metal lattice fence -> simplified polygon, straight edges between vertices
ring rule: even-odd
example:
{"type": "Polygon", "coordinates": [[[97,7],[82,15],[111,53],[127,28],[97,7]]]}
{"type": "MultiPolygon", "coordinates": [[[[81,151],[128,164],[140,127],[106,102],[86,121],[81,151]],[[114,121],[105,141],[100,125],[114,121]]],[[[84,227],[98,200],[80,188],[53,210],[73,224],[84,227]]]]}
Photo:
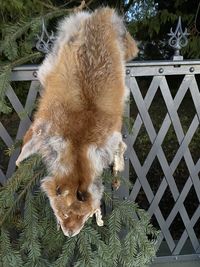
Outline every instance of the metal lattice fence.
{"type": "MultiPolygon", "coordinates": [[[[130,114],[131,110],[131,105],[128,109],[129,115],[133,115],[135,119],[132,129],[132,133],[124,136],[128,146],[126,154],[126,169],[125,174],[128,180],[132,175],[131,171],[135,173],[135,178],[133,186],[131,190],[121,191],[122,196],[136,202],[141,190],[147,200],[146,208],[154,219],[161,230],[159,245],[163,242],[165,249],[160,249],[160,256],[175,255],[174,259],[180,259],[185,257],[180,255],[192,253],[188,258],[198,258],[198,253],[200,253],[200,248],[198,226],[200,226],[200,181],[199,177],[200,167],[200,151],[196,151],[192,154],[189,146],[196,134],[200,134],[199,130],[200,110],[200,94],[198,84],[198,74],[200,74],[200,62],[185,61],[181,62],[139,63],[127,65],[127,84],[131,91],[131,95],[137,108],[136,114],[130,114]],[[163,147],[165,139],[171,127],[174,132],[173,140],[175,138],[178,144],[170,160],[163,147]],[[140,131],[142,127],[146,130],[146,138],[149,138],[148,151],[141,161],[138,156],[144,148],[144,144],[134,147],[140,137],[140,131]],[[192,113],[187,115],[190,119],[186,130],[181,120],[181,114],[178,110],[187,96],[190,100],[185,107],[187,113],[192,113]],[[159,167],[161,168],[159,180],[152,179],[148,175],[155,160],[159,163],[159,167]],[[179,186],[182,175],[177,176],[176,171],[183,158],[185,163],[184,170],[187,176],[182,183],[182,187],[179,186]],[[154,126],[155,122],[151,118],[149,109],[156,105],[161,105],[153,112],[158,112],[153,116],[158,116],[162,113],[161,119],[159,125],[154,126]],[[190,193],[193,188],[193,214],[191,214],[190,207],[187,202],[187,197],[190,193]],[[141,76],[143,80],[148,77],[149,83],[145,91],[140,87],[139,82],[141,76]],[[172,228],[175,219],[180,226],[178,240],[172,228]],[[173,88],[173,82],[177,77],[180,81],[175,91],[173,88]],[[166,211],[165,207],[159,205],[161,201],[165,203],[164,206],[172,206],[166,211]],[[170,193],[171,197],[165,195],[166,189],[170,193]],[[171,87],[169,85],[170,78],[172,80],[171,87]],[[157,99],[155,103],[156,94],[157,99]]],[[[170,142],[169,137],[166,141],[170,142]]]]}
{"type": "MultiPolygon", "coordinates": [[[[20,151],[20,148],[15,149],[9,158],[5,153],[6,148],[10,148],[15,145],[16,141],[22,139],[25,133],[28,129],[31,123],[31,119],[30,119],[38,93],[40,93],[41,88],[40,84],[37,80],[37,66],[24,66],[26,67],[20,66],[22,67],[15,68],[12,72],[11,81],[16,82],[22,82],[27,81],[29,85],[28,84],[27,96],[25,104],[23,106],[11,84],[6,91],[6,96],[7,100],[11,105],[18,119],[17,120],[18,125],[15,125],[15,128],[17,128],[17,132],[12,133],[12,137],[11,134],[12,125],[12,120],[6,124],[8,128],[7,130],[3,124],[3,118],[1,118],[0,123],[0,140],[2,145],[0,157],[1,161],[0,166],[0,183],[4,184],[6,180],[11,176],[14,171],[16,167],[15,163],[20,151]]],[[[10,117],[8,114],[8,121],[10,117]]]]}
{"type": "MultiPolygon", "coordinates": [[[[128,146],[125,156],[126,168],[123,175],[131,184],[131,188],[123,185],[117,193],[123,198],[135,201],[148,210],[154,224],[158,226],[161,230],[159,241],[159,251],[157,261],[183,258],[200,258],[200,245],[199,241],[200,233],[200,181],[199,177],[200,169],[200,163],[198,139],[200,135],[200,94],[199,89],[200,61],[164,61],[162,62],[155,62],[131,63],[127,65],[126,76],[127,85],[131,91],[130,100],[127,106],[127,116],[134,118],[134,122],[132,126],[132,131],[124,130],[124,139],[128,146]],[[182,112],[183,105],[186,110],[183,117],[182,112]],[[180,164],[184,165],[180,170],[180,164]]],[[[13,69],[11,82],[21,82],[27,81],[28,85],[26,102],[22,104],[12,85],[7,89],[6,94],[7,99],[11,104],[18,118],[17,132],[11,134],[4,124],[4,119],[0,123],[0,142],[3,148],[11,147],[17,139],[21,139],[31,123],[31,116],[37,96],[40,92],[40,85],[37,79],[37,66],[24,66],[13,69]]],[[[20,150],[16,149],[12,155],[4,163],[0,170],[0,181],[3,185],[15,170],[15,162],[20,150]]],[[[3,149],[1,148],[0,165],[4,159],[3,149]]]]}

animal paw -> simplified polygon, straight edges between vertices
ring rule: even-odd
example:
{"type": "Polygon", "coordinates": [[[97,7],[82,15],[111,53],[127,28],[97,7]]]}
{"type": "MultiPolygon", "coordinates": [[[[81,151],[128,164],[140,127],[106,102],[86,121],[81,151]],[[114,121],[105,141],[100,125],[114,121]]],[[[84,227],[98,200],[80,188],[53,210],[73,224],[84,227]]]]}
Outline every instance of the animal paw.
{"type": "Polygon", "coordinates": [[[104,221],[102,220],[102,216],[100,208],[99,210],[98,208],[95,212],[96,221],[98,226],[103,226],[104,225],[104,221]]]}
{"type": "Polygon", "coordinates": [[[113,172],[115,177],[118,173],[119,172],[123,171],[124,167],[124,153],[126,149],[127,146],[126,145],[124,142],[120,142],[118,148],[115,153],[114,157],[113,172]]]}

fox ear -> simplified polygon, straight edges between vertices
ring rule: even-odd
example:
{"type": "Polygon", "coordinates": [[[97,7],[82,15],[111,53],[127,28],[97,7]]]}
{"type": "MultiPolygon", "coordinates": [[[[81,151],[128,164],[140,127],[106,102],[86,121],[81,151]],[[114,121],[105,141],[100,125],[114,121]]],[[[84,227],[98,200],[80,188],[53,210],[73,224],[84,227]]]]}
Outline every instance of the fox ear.
{"type": "Polygon", "coordinates": [[[16,165],[19,166],[20,162],[27,158],[38,151],[38,147],[36,146],[37,142],[36,142],[34,134],[32,128],[30,127],[28,131],[26,133],[23,140],[23,144],[21,152],[16,162],[16,165]]]}
{"type": "Polygon", "coordinates": [[[25,159],[32,155],[32,154],[37,153],[41,145],[41,141],[40,132],[35,133],[33,130],[32,125],[26,133],[23,139],[23,144],[21,152],[16,162],[16,165],[19,166],[20,162],[21,162],[25,159]]]}

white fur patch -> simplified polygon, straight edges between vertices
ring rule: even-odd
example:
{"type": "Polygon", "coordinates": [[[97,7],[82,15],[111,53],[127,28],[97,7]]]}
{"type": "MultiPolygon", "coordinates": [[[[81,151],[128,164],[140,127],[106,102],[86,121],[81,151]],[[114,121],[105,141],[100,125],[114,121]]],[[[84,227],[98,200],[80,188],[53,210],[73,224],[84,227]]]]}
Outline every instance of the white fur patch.
{"type": "Polygon", "coordinates": [[[92,165],[93,169],[95,173],[94,174],[95,177],[100,176],[104,168],[108,168],[108,167],[114,160],[114,156],[116,152],[118,149],[120,143],[124,141],[122,141],[122,136],[120,132],[114,132],[107,140],[107,141],[104,147],[101,147],[99,148],[93,145],[89,147],[88,152],[88,158],[89,158],[92,165]]]}
{"type": "Polygon", "coordinates": [[[104,188],[103,184],[102,183],[102,179],[99,177],[98,177],[92,182],[94,183],[91,183],[88,189],[88,192],[91,194],[93,202],[93,209],[95,210],[100,207],[100,202],[103,194],[104,188]]]}
{"type": "Polygon", "coordinates": [[[115,151],[114,159],[113,170],[115,175],[117,175],[117,173],[123,171],[124,167],[124,153],[127,147],[125,143],[120,141],[119,146],[116,152],[115,151]]]}
{"type": "MultiPolygon", "coordinates": [[[[68,42],[73,35],[77,33],[80,29],[81,24],[87,19],[91,16],[91,14],[87,12],[83,11],[78,13],[77,13],[65,18],[59,23],[58,28],[59,32],[58,33],[57,41],[55,45],[58,46],[59,44],[60,48],[63,44],[68,42]]],[[[57,48],[58,50],[58,47],[57,48]]]]}
{"type": "Polygon", "coordinates": [[[125,24],[124,26],[123,18],[119,16],[116,12],[114,12],[112,17],[112,21],[113,25],[118,33],[119,37],[121,38],[125,35],[126,31],[125,24]]]}
{"type": "Polygon", "coordinates": [[[61,195],[66,196],[69,194],[69,190],[65,190],[63,194],[61,195]]]}
{"type": "Polygon", "coordinates": [[[71,168],[70,166],[63,165],[60,161],[63,152],[67,149],[68,145],[69,145],[67,141],[65,140],[60,136],[53,136],[49,135],[49,130],[51,126],[51,124],[50,123],[38,121],[36,120],[32,127],[33,133],[32,138],[24,145],[20,154],[16,162],[16,165],[19,165],[19,163],[33,154],[36,153],[40,154],[43,158],[48,170],[52,175],[58,172],[62,174],[65,174],[69,172],[71,168]]]}
{"type": "Polygon", "coordinates": [[[104,225],[104,223],[102,219],[101,209],[97,209],[95,212],[96,221],[98,226],[100,226],[100,227],[104,225]]]}
{"type": "MultiPolygon", "coordinates": [[[[120,47],[119,51],[121,55],[121,59],[124,64],[123,63],[123,67],[125,66],[124,57],[125,48],[124,47],[124,37],[127,31],[122,17],[120,16],[115,12],[114,11],[111,21],[115,30],[117,34],[119,49],[120,47]]],[[[125,68],[123,72],[125,75],[125,68]]]]}
{"type": "Polygon", "coordinates": [[[58,136],[51,136],[44,140],[41,149],[41,154],[51,174],[53,174],[57,172],[65,174],[70,171],[70,166],[66,167],[66,163],[64,166],[60,161],[60,160],[62,153],[66,150],[68,145],[67,143],[62,137],[58,136]]]}
{"type": "Polygon", "coordinates": [[[59,23],[58,27],[58,31],[56,39],[52,52],[50,52],[45,59],[40,67],[38,71],[38,77],[42,85],[44,86],[47,75],[52,71],[59,57],[58,58],[58,53],[61,47],[62,47],[70,40],[73,35],[79,32],[81,24],[88,18],[91,16],[88,12],[80,12],[76,14],[72,14],[71,16],[65,18],[59,23]]]}

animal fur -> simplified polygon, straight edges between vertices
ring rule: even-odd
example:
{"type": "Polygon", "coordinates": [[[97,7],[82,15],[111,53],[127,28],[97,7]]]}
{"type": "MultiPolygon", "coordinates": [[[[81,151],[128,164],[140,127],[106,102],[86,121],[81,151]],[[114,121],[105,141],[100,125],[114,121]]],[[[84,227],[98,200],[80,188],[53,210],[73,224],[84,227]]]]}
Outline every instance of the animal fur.
{"type": "Polygon", "coordinates": [[[123,167],[123,155],[125,148],[121,134],[122,118],[126,93],[125,82],[125,67],[124,62],[136,56],[138,50],[135,42],[126,30],[122,20],[111,8],[101,8],[92,13],[80,12],[65,19],[60,25],[60,30],[52,53],[48,55],[39,71],[39,79],[44,87],[44,91],[39,103],[38,109],[35,115],[33,123],[25,136],[22,150],[16,164],[18,164],[33,153],[40,153],[43,157],[49,171],[49,176],[42,180],[42,188],[46,193],[56,217],[65,235],[74,236],[80,231],[88,217],[96,213],[97,220],[101,225],[100,205],[103,189],[100,177],[104,168],[106,168],[115,160],[115,171],[121,171],[123,167]]]}

